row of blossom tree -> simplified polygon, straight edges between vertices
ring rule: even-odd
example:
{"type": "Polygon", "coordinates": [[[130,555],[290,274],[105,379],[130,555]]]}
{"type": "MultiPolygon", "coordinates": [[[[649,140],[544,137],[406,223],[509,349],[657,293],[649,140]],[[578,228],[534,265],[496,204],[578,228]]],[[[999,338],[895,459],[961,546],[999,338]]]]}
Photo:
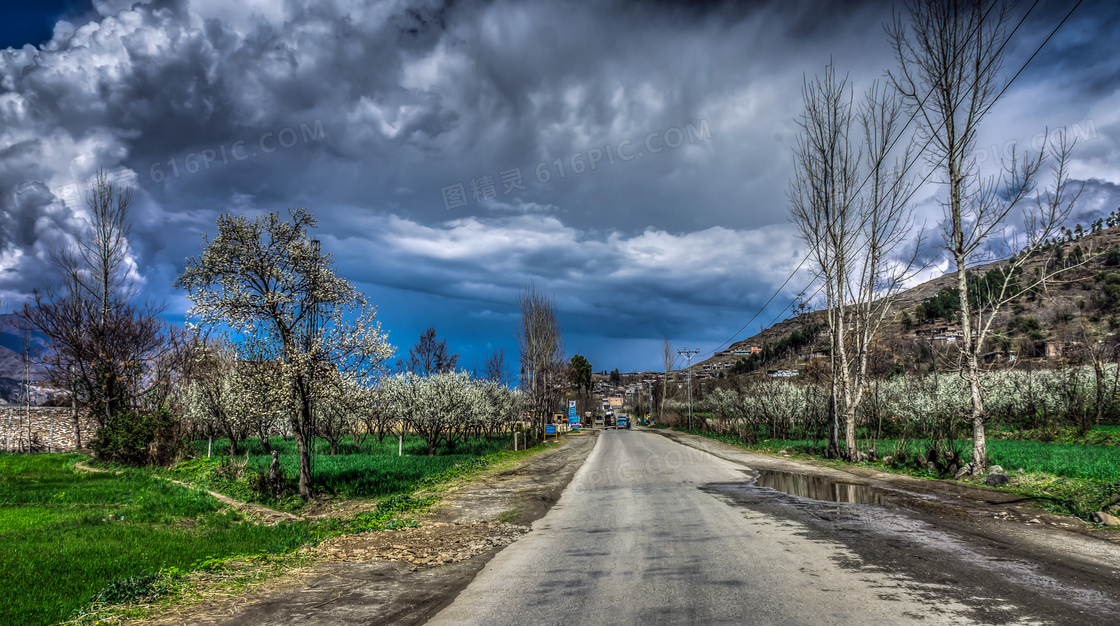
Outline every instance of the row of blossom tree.
{"type": "MultiPolygon", "coordinates": [[[[955,373],[935,373],[903,375],[875,382],[866,391],[866,398],[854,417],[859,449],[862,454],[875,454],[880,440],[889,439],[895,442],[894,458],[912,440],[922,440],[942,454],[927,456],[926,462],[948,464],[954,461],[965,467],[972,460],[950,454],[963,451],[960,438],[971,430],[969,381],[955,373]]],[[[1052,433],[1071,426],[1085,435],[1094,425],[1120,418],[1120,363],[1100,363],[1056,369],[997,370],[988,373],[985,380],[986,409],[991,421],[1017,429],[1043,429],[1052,433]]],[[[721,387],[709,391],[697,405],[703,427],[753,443],[764,437],[785,440],[824,440],[828,436],[830,385],[778,379],[753,382],[741,388],[721,387]]],[[[680,416],[687,413],[686,403],[670,400],[666,408],[680,416]]]]}

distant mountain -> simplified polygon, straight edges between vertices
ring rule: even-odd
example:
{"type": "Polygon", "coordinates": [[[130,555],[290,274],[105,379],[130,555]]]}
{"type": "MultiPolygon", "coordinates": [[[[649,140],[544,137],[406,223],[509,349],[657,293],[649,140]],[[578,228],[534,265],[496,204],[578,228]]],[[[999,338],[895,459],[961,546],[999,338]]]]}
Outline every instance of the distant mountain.
{"type": "MultiPolygon", "coordinates": [[[[22,351],[23,345],[18,325],[20,319],[18,314],[0,314],[0,347],[18,353],[22,351]]],[[[30,337],[31,349],[33,353],[45,351],[48,340],[46,336],[32,329],[30,337]]]]}
{"type": "MultiPolygon", "coordinates": [[[[24,377],[24,366],[22,352],[24,347],[17,324],[20,318],[14,314],[0,314],[0,378],[10,378],[21,382],[24,377]]],[[[31,373],[32,381],[38,381],[43,379],[45,373],[42,367],[37,364],[38,356],[46,351],[47,338],[36,330],[30,333],[31,373]]]]}
{"type": "MultiPolygon", "coordinates": [[[[23,380],[25,375],[24,368],[24,362],[22,354],[0,346],[0,378],[10,378],[19,380],[23,380]]],[[[33,382],[43,380],[45,373],[44,369],[32,359],[30,370],[31,378],[33,382]]]]}

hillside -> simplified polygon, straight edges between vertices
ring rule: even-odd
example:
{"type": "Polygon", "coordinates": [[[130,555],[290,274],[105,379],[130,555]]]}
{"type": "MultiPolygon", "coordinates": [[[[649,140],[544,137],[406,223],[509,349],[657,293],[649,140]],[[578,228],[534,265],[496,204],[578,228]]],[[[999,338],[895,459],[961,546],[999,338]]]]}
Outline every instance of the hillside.
{"type": "MultiPolygon", "coordinates": [[[[1069,344],[1088,337],[1111,337],[1120,326],[1120,226],[1082,235],[1053,246],[1028,260],[1019,279],[1020,286],[1025,288],[1034,282],[1043,265],[1048,264],[1052,269],[1070,266],[1036,293],[1024,293],[1003,308],[993,324],[992,345],[985,348],[1032,358],[1044,358],[1046,344],[1069,344]],[[1082,263],[1070,262],[1070,256],[1077,257],[1080,248],[1082,263]],[[1019,318],[1007,327],[1012,317],[1019,318]]],[[[920,337],[930,338],[960,326],[945,317],[923,317],[928,300],[942,301],[937,295],[945,288],[955,292],[956,272],[951,272],[907,289],[896,298],[889,321],[880,332],[880,343],[915,342],[920,337]],[[909,317],[910,325],[902,323],[909,317]]],[[[794,332],[804,332],[815,323],[824,323],[823,311],[817,310],[786,319],[755,335],[734,343],[722,352],[693,366],[703,371],[723,372],[744,357],[733,353],[748,351],[753,347],[775,346],[794,332]]],[[[968,270],[971,277],[978,278],[1008,263],[1005,259],[975,265],[968,270]]],[[[827,347],[827,340],[819,335],[812,345],[797,352],[827,347]]],[[[774,361],[766,366],[771,369],[793,366],[789,361],[774,361]]]]}
{"type": "MultiPolygon", "coordinates": [[[[0,378],[10,378],[23,380],[25,374],[24,369],[24,361],[22,355],[0,346],[0,378]]],[[[31,367],[31,376],[33,380],[39,380],[42,375],[42,371],[41,367],[32,362],[31,367]]]]}

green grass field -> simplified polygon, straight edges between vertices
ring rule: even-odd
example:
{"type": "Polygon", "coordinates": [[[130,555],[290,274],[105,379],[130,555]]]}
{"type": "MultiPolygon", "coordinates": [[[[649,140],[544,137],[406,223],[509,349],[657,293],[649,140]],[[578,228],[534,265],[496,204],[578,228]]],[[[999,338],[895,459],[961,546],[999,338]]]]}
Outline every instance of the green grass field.
{"type": "Polygon", "coordinates": [[[288,551],[310,539],[310,527],[305,523],[259,526],[219,512],[220,504],[205,492],[183,488],[139,471],[121,474],[80,472],[71,467],[82,455],[0,455],[0,588],[0,624],[46,624],[64,620],[112,582],[122,578],[155,573],[164,568],[188,569],[197,561],[210,557],[288,551]]]}
{"type": "MultiPolygon", "coordinates": [[[[350,498],[374,498],[413,491],[428,477],[444,473],[456,466],[484,456],[501,452],[509,448],[511,439],[507,436],[494,439],[470,439],[457,446],[454,454],[441,454],[429,457],[423,440],[415,436],[405,437],[402,456],[398,456],[398,442],[396,437],[387,437],[380,443],[373,437],[368,437],[358,449],[349,438],[339,446],[338,455],[331,457],[328,443],[317,438],[312,463],[315,488],[321,493],[350,498]]],[[[229,455],[229,440],[214,440],[210,458],[206,459],[207,441],[195,441],[194,446],[199,458],[172,471],[179,480],[201,485],[242,500],[269,501],[250,491],[243,483],[228,480],[221,475],[218,464],[229,455]]],[[[275,436],[270,443],[279,453],[280,465],[285,476],[293,485],[298,473],[298,459],[294,440],[285,440],[275,436]]],[[[258,472],[266,471],[271,460],[257,438],[242,443],[237,457],[242,461],[248,452],[248,467],[258,472]]]]}
{"type": "MultiPolygon", "coordinates": [[[[194,484],[202,484],[242,500],[259,499],[242,481],[225,479],[219,469],[229,453],[227,441],[215,441],[212,459],[205,459],[206,441],[194,443],[203,457],[186,462],[178,470],[132,469],[121,474],[81,472],[72,467],[83,455],[0,455],[0,587],[0,624],[45,624],[65,620],[114,583],[129,578],[151,575],[174,567],[187,572],[205,561],[238,555],[285,552],[330,535],[391,527],[392,518],[426,503],[401,495],[488,464],[486,456],[509,447],[506,439],[465,441],[453,454],[427,457],[425,444],[417,438],[405,439],[405,456],[397,457],[397,440],[387,438],[381,445],[371,438],[358,450],[348,441],[333,458],[325,442],[317,442],[314,463],[315,485],[321,492],[347,497],[377,497],[398,494],[380,503],[392,505],[345,520],[302,521],[271,526],[257,525],[223,509],[213,497],[201,490],[180,487],[163,479],[171,475],[194,484]]],[[[298,475],[293,441],[272,440],[289,479],[298,475]]],[[[270,460],[256,440],[246,446],[250,467],[263,471],[270,460]]]]}

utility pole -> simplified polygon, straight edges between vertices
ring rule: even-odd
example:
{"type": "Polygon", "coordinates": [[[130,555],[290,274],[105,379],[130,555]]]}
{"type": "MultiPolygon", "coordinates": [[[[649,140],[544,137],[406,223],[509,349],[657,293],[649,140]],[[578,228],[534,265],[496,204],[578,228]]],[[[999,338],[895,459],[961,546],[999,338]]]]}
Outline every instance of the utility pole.
{"type": "Polygon", "coordinates": [[[693,428],[693,412],[692,401],[691,378],[691,359],[700,352],[698,349],[693,350],[683,349],[677,351],[677,353],[686,357],[688,365],[687,376],[689,416],[689,429],[693,428]]]}

